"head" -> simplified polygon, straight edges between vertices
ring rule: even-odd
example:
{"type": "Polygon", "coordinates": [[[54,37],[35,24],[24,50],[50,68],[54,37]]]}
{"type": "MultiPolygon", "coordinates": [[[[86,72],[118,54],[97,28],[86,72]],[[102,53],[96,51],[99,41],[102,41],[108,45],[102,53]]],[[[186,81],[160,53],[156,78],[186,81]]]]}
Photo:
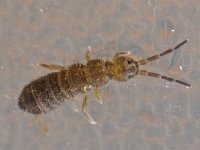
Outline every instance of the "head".
{"type": "Polygon", "coordinates": [[[106,61],[106,67],[108,74],[109,77],[119,81],[125,81],[132,78],[136,75],[153,77],[158,79],[158,78],[166,80],[170,82],[175,82],[179,84],[181,84],[188,87],[191,87],[191,85],[183,81],[175,79],[171,77],[165,76],[158,73],[152,72],[150,72],[146,70],[139,70],[139,65],[144,65],[156,60],[163,56],[164,56],[173,52],[180,48],[180,47],[186,43],[187,43],[188,40],[184,40],[184,41],[180,43],[173,48],[168,49],[163,52],[159,54],[154,55],[150,57],[145,58],[138,60],[134,59],[133,56],[130,55],[130,52],[119,52],[115,54],[112,61],[106,61]]]}
{"type": "Polygon", "coordinates": [[[130,79],[134,77],[138,72],[138,65],[136,61],[130,54],[129,52],[119,52],[118,54],[117,52],[113,58],[113,78],[116,80],[121,81],[125,81],[130,79]]]}

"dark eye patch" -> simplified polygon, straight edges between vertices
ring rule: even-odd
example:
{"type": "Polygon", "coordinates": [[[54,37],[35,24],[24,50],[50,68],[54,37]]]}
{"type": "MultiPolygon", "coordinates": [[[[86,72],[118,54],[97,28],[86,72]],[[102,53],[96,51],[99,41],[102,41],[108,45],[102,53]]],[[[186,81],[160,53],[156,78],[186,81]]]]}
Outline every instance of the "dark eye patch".
{"type": "Polygon", "coordinates": [[[129,64],[133,64],[135,62],[132,60],[128,60],[127,63],[129,64]]]}

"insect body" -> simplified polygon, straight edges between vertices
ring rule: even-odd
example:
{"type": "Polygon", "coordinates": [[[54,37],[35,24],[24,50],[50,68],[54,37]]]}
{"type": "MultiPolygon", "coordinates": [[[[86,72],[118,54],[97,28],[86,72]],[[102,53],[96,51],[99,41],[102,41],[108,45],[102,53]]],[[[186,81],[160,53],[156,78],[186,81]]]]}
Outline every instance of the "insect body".
{"type": "Polygon", "coordinates": [[[51,65],[41,64],[41,66],[45,67],[51,70],[56,70],[58,71],[46,75],[33,81],[25,86],[19,98],[18,104],[21,109],[30,113],[34,114],[38,114],[50,111],[60,105],[67,100],[72,98],[78,93],[83,93],[83,99],[81,109],[85,118],[92,124],[96,124],[96,123],[86,110],[88,100],[87,93],[92,87],[95,88],[95,93],[97,98],[101,102],[98,88],[105,84],[111,79],[119,81],[126,81],[132,78],[137,75],[147,76],[164,79],[171,82],[176,82],[185,86],[190,87],[189,84],[180,80],[176,80],[170,77],[164,76],[157,73],[151,72],[144,70],[140,70],[139,66],[158,59],[162,56],[166,55],[176,50],[180,47],[187,42],[187,39],[176,46],[172,49],[169,49],[158,55],[153,56],[139,60],[135,60],[128,52],[119,52],[115,54],[112,60],[90,59],[90,54],[87,50],[86,57],[87,63],[84,65],[79,63],[66,67],[55,65],[51,65]]]}

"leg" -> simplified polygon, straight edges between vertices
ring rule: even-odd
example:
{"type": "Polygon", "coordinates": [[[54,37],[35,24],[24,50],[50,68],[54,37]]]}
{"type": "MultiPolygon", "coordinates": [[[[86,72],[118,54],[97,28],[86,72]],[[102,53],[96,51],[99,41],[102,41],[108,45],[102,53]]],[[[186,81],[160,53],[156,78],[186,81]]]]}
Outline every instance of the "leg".
{"type": "Polygon", "coordinates": [[[100,97],[100,92],[98,88],[95,88],[95,95],[99,103],[102,104],[102,99],[100,97]]]}
{"type": "Polygon", "coordinates": [[[86,52],[85,57],[87,62],[90,61],[90,57],[91,59],[90,54],[91,50],[91,46],[88,46],[88,50],[86,52]]]}
{"type": "Polygon", "coordinates": [[[186,40],[180,43],[172,49],[169,49],[159,54],[146,58],[139,60],[138,63],[139,65],[143,65],[147,64],[147,63],[158,59],[162,56],[164,56],[173,52],[179,48],[187,42],[189,40],[186,40]]]}
{"type": "Polygon", "coordinates": [[[45,120],[43,129],[45,134],[46,135],[47,135],[49,131],[48,125],[46,121],[45,120]]]}
{"type": "Polygon", "coordinates": [[[35,123],[30,125],[33,126],[31,125],[36,126],[34,125],[38,126],[39,126],[39,127],[42,131],[42,132],[45,136],[49,134],[49,129],[47,121],[45,118],[46,117],[42,114],[43,115],[35,116],[34,122],[35,123]]]}
{"type": "Polygon", "coordinates": [[[120,56],[126,56],[131,54],[131,52],[129,51],[125,52],[118,52],[114,55],[113,60],[113,61],[120,56]]]}
{"type": "Polygon", "coordinates": [[[191,87],[191,85],[183,81],[174,79],[170,77],[164,76],[157,73],[151,72],[149,72],[145,70],[139,70],[138,75],[147,76],[148,76],[156,78],[160,78],[166,80],[170,82],[176,82],[185,86],[190,87],[191,87]]]}
{"type": "Polygon", "coordinates": [[[59,70],[60,71],[66,69],[62,66],[56,65],[51,64],[53,65],[41,64],[39,65],[46,68],[48,68],[50,70],[59,70]]]}
{"type": "Polygon", "coordinates": [[[87,96],[87,94],[84,94],[84,95],[81,108],[83,115],[91,124],[97,124],[96,120],[95,122],[94,120],[87,111],[86,109],[87,105],[87,99],[88,101],[87,96]]]}

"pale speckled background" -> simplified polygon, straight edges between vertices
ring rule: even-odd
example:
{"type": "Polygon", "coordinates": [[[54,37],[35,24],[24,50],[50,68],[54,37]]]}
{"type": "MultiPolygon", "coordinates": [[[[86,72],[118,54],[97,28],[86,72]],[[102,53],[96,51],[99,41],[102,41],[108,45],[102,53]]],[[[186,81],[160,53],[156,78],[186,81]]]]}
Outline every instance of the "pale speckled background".
{"type": "Polygon", "coordinates": [[[200,73],[199,69],[200,63],[200,34],[199,30],[200,18],[200,0],[108,0],[42,0],[38,1],[30,0],[0,0],[0,98],[1,102],[0,109],[0,150],[42,150],[46,149],[51,150],[57,149],[62,150],[131,150],[200,150],[200,73]],[[73,111],[73,104],[79,107],[82,99],[81,94],[74,98],[74,103],[67,103],[50,113],[41,117],[35,117],[20,110],[17,105],[18,96],[25,85],[34,79],[49,72],[45,69],[38,66],[37,63],[50,63],[66,65],[78,62],[86,63],[84,57],[87,46],[93,46],[92,58],[111,58],[116,51],[128,50],[140,57],[150,56],[172,47],[186,38],[191,40],[178,51],[174,53],[148,65],[147,69],[188,81],[192,84],[192,88],[188,89],[180,85],[150,78],[136,77],[130,82],[123,83],[111,82],[102,89],[103,104],[101,105],[95,100],[94,93],[90,91],[90,100],[88,110],[94,118],[98,121],[98,125],[94,126],[90,125],[80,114],[73,111]],[[45,132],[45,122],[49,131],[45,132]]]}

